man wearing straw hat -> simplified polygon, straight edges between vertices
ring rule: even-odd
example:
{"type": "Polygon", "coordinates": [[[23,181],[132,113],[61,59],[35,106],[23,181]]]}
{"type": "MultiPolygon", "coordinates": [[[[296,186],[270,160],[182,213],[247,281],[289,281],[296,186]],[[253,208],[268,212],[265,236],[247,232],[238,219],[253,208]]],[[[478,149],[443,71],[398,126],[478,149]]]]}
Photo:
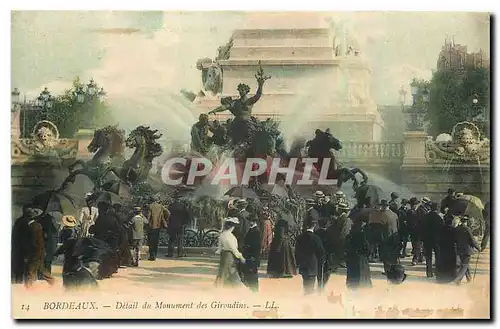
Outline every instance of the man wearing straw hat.
{"type": "Polygon", "coordinates": [[[77,224],[75,217],[70,215],[68,215],[62,217],[62,221],[63,227],[59,235],[61,243],[63,243],[67,240],[71,239],[72,238],[76,238],[76,233],[75,229],[77,224]]]}
{"type": "Polygon", "coordinates": [[[137,206],[133,208],[134,214],[132,221],[132,262],[132,266],[137,267],[139,266],[140,254],[142,246],[142,242],[144,238],[144,224],[148,224],[148,220],[142,215],[142,207],[137,206]]]}

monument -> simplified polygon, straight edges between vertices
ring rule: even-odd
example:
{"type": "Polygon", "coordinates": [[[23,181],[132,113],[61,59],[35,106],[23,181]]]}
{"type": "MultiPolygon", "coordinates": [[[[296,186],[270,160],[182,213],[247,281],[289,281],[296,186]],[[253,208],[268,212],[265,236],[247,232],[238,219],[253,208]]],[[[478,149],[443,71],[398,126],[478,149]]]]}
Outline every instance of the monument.
{"type": "MultiPolygon", "coordinates": [[[[316,13],[251,13],[240,29],[236,29],[226,45],[219,47],[217,56],[214,60],[207,58],[200,59],[196,65],[202,72],[202,90],[194,100],[198,113],[207,113],[221,105],[221,98],[238,96],[237,86],[241,83],[250,86],[250,94],[255,94],[257,87],[255,73],[259,67],[259,60],[266,74],[273,76],[265,85],[260,101],[253,108],[252,115],[262,120],[269,117],[281,121],[285,136],[298,136],[310,137],[311,132],[317,128],[324,129],[329,128],[343,141],[380,141],[383,124],[376,105],[370,96],[370,82],[371,72],[356,42],[342,26],[329,22],[324,15],[316,13]]],[[[230,117],[231,113],[222,113],[210,117],[221,121],[230,117]]]]}

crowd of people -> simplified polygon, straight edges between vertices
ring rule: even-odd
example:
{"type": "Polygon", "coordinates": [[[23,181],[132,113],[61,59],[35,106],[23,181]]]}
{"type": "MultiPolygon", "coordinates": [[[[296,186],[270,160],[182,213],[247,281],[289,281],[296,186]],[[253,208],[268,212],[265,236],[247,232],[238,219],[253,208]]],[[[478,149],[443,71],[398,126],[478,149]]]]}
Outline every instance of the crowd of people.
{"type": "Polygon", "coordinates": [[[160,231],[165,228],[169,237],[166,257],[174,257],[174,245],[177,245],[177,257],[185,257],[183,246],[185,228],[191,220],[189,212],[181,202],[178,194],[174,196],[174,200],[167,208],[154,196],[144,208],[139,206],[131,207],[101,199],[95,194],[87,193],[85,197],[85,206],[79,211],[77,216],[69,215],[62,216],[60,224],[52,214],[46,213],[32,205],[26,205],[23,209],[23,215],[14,222],[12,233],[12,283],[23,283],[30,288],[37,279],[43,279],[53,285],[52,266],[53,260],[60,255],[64,255],[63,270],[63,285],[69,289],[96,286],[98,280],[109,278],[121,268],[138,267],[143,243],[147,239],[149,257],[147,261],[155,261],[157,257],[160,231]]]}
{"type": "Polygon", "coordinates": [[[346,283],[349,288],[372,287],[370,263],[382,262],[385,276],[390,283],[399,284],[406,280],[405,267],[401,265],[401,258],[411,257],[411,266],[419,266],[425,261],[426,276],[440,283],[460,284],[465,276],[468,283],[472,278],[469,262],[474,250],[483,251],[489,242],[490,204],[486,203],[483,215],[486,226],[482,240],[479,244],[473,235],[469,223],[474,219],[465,214],[456,217],[450,210],[452,203],[460,195],[450,188],[446,197],[438,204],[427,197],[402,199],[394,191],[390,196],[390,200],[382,200],[376,205],[358,203],[351,208],[345,195],[340,191],[331,197],[318,190],[312,198],[306,200],[308,208],[293,249],[291,221],[285,217],[273,218],[268,207],[264,206],[261,219],[245,209],[249,202],[243,199],[230,203],[228,215],[224,220],[217,253],[221,255],[216,283],[225,286],[244,284],[254,291],[258,291],[258,269],[262,258],[267,258],[267,275],[273,278],[290,278],[300,273],[303,279],[303,287],[306,294],[323,290],[331,275],[341,268],[346,268],[346,283]],[[411,246],[411,254],[407,254],[409,242],[411,246]]]}
{"type": "MultiPolygon", "coordinates": [[[[422,198],[401,199],[397,193],[391,193],[390,200],[382,200],[376,205],[359,203],[351,207],[341,190],[330,197],[318,190],[311,199],[306,199],[307,212],[298,227],[293,217],[274,211],[270,203],[257,210],[245,199],[230,200],[227,206],[227,217],[222,220],[222,227],[216,254],[220,255],[220,263],[216,279],[217,285],[230,286],[244,284],[254,291],[258,291],[261,259],[267,259],[267,275],[272,278],[290,278],[298,274],[302,276],[304,291],[309,294],[316,290],[322,291],[331,275],[345,267],[347,286],[351,288],[371,287],[370,263],[382,262],[385,276],[392,283],[402,283],[407,276],[399,260],[411,256],[411,266],[418,266],[425,261],[426,277],[436,277],[437,281],[460,284],[464,277],[468,282],[472,279],[468,263],[475,249],[481,251],[485,249],[490,235],[490,206],[487,202],[483,212],[486,228],[480,245],[475,239],[469,226],[470,216],[454,216],[449,210],[458,195],[451,189],[439,205],[426,197],[422,198]],[[406,246],[411,243],[411,255],[406,246]]],[[[49,214],[30,205],[24,207],[22,216],[15,221],[12,233],[12,282],[31,286],[37,278],[53,284],[52,263],[55,257],[64,254],[63,273],[63,285],[68,288],[97,285],[97,281],[110,277],[122,267],[139,267],[143,243],[147,240],[149,261],[156,261],[161,230],[166,229],[169,237],[166,257],[173,257],[176,247],[178,257],[184,257],[184,232],[192,217],[178,193],[167,207],[154,197],[143,207],[136,206],[131,208],[100,199],[90,192],[85,196],[85,204],[76,217],[69,215],[62,217],[62,226],[49,214]]]]}

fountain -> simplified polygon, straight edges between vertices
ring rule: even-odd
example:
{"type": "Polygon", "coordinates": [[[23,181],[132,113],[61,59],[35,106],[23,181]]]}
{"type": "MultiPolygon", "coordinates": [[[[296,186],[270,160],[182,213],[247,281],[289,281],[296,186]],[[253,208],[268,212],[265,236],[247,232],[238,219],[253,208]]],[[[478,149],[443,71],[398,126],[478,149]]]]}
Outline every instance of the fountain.
{"type": "MultiPolygon", "coordinates": [[[[246,27],[236,30],[227,45],[223,47],[215,60],[207,58],[198,61],[197,66],[202,72],[203,89],[194,101],[197,109],[196,115],[207,112],[219,106],[222,98],[235,96],[235,86],[242,82],[252,87],[254,74],[260,63],[266,72],[273,77],[266,84],[261,101],[254,106],[253,114],[260,119],[270,117],[282,122],[284,135],[288,138],[300,135],[306,136],[317,128],[323,129],[330,128],[341,140],[375,141],[381,138],[382,121],[376,105],[370,95],[370,70],[359,49],[355,40],[348,37],[348,32],[339,24],[329,23],[322,13],[255,13],[247,15],[247,21],[241,24],[246,27]]],[[[225,120],[228,116],[219,114],[218,119],[225,120]]]]}

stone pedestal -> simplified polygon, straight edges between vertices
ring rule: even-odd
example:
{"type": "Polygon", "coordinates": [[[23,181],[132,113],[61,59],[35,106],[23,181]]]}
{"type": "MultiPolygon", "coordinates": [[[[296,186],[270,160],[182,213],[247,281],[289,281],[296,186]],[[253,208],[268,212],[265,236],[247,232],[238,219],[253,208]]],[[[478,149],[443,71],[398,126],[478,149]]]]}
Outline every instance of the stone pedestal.
{"type": "Polygon", "coordinates": [[[419,165],[415,164],[403,166],[401,171],[402,185],[414,192],[416,196],[427,196],[436,201],[441,200],[445,195],[448,188],[452,188],[465,194],[475,195],[485,201],[490,200],[490,179],[491,177],[489,165],[458,164],[454,164],[447,166],[432,164],[427,164],[419,165]]]}
{"type": "Polygon", "coordinates": [[[75,139],[79,140],[78,141],[78,154],[77,158],[81,159],[82,158],[89,158],[91,155],[87,149],[88,146],[91,142],[93,138],[94,132],[93,130],[89,129],[79,129],[77,133],[75,135],[75,139]]]}
{"type": "Polygon", "coordinates": [[[21,106],[18,104],[13,104],[11,110],[11,140],[15,140],[19,139],[21,135],[20,120],[21,106]]]}
{"type": "MultiPolygon", "coordinates": [[[[370,84],[371,72],[367,63],[358,52],[347,54],[335,54],[335,42],[343,38],[330,27],[320,13],[264,13],[249,16],[244,29],[236,30],[232,37],[233,42],[228,58],[216,61],[222,70],[222,91],[214,97],[200,97],[195,100],[199,112],[194,115],[205,113],[219,106],[221,97],[238,97],[237,87],[241,82],[251,87],[250,96],[256,92],[257,84],[255,77],[260,62],[265,74],[272,77],[265,83],[261,99],[253,106],[252,114],[260,119],[272,118],[282,121],[282,130],[286,137],[301,135],[310,137],[316,128],[330,128],[335,136],[343,140],[369,141],[380,140],[383,123],[375,103],[371,98],[370,84]]],[[[231,115],[227,114],[218,117],[223,120],[231,115]]]]}
{"type": "Polygon", "coordinates": [[[404,133],[404,144],[405,152],[403,160],[403,167],[409,165],[426,165],[425,145],[425,141],[427,140],[427,134],[422,131],[413,131],[404,133]]]}

